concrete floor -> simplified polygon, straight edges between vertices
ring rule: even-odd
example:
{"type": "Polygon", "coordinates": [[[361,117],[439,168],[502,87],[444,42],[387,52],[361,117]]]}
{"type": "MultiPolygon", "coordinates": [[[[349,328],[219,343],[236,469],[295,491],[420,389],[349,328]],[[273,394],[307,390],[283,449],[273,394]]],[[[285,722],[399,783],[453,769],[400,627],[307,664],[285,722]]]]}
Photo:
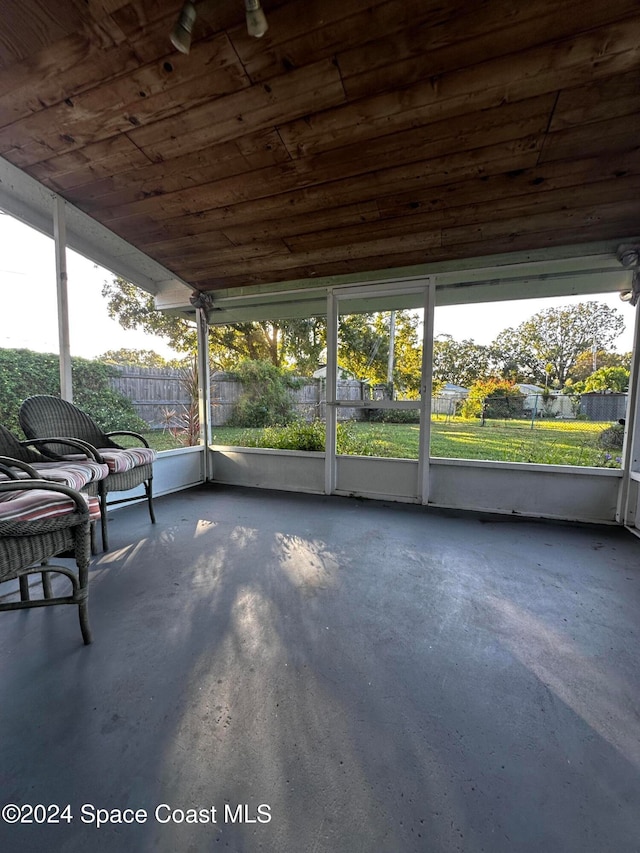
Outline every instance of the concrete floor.
{"type": "Polygon", "coordinates": [[[90,604],[94,644],[84,648],[72,608],[0,614],[0,798],[3,803],[71,805],[59,824],[0,825],[0,851],[167,851],[233,851],[237,853],[384,853],[466,851],[551,853],[640,851],[640,542],[625,531],[451,515],[404,505],[205,486],[157,501],[158,525],[150,526],[144,505],[114,511],[110,524],[112,551],[97,558],[92,570],[90,604]],[[132,818],[124,809],[143,809],[139,823],[95,825],[96,808],[115,810],[110,819],[132,818]],[[209,823],[178,822],[183,816],[209,823]]]}

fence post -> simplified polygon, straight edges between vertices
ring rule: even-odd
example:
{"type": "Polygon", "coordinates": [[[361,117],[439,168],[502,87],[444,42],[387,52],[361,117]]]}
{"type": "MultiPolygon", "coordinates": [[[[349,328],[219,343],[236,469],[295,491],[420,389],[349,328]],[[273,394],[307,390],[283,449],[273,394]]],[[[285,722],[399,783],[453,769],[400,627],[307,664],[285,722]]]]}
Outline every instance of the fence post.
{"type": "Polygon", "coordinates": [[[532,412],[532,416],[531,427],[532,431],[534,428],[536,415],[537,413],[537,404],[539,395],[535,394],[534,397],[534,404],[532,412]]]}

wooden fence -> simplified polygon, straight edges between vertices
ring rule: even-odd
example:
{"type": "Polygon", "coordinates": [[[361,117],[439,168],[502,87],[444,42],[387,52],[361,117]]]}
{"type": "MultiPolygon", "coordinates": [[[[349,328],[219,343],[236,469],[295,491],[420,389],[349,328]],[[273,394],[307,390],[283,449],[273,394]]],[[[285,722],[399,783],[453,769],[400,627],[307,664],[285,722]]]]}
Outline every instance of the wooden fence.
{"type": "MultiPolygon", "coordinates": [[[[189,394],[184,381],[184,372],[178,369],[166,368],[147,368],[128,366],[116,366],[111,381],[112,388],[132,400],[137,413],[151,428],[158,429],[174,425],[189,402],[189,394]]],[[[242,384],[227,373],[214,373],[211,378],[211,394],[212,426],[222,426],[227,423],[242,392],[242,384]]],[[[295,407],[300,417],[308,421],[318,418],[324,419],[326,412],[325,379],[305,379],[301,387],[291,392],[295,407]]],[[[366,384],[356,380],[345,380],[338,383],[339,397],[348,400],[362,400],[367,392],[366,384]]],[[[364,416],[361,409],[341,408],[338,415],[342,419],[356,419],[364,416]]]]}
{"type": "Polygon", "coordinates": [[[181,380],[182,370],[167,368],[146,368],[131,366],[116,366],[110,382],[113,389],[131,400],[138,415],[152,428],[162,428],[173,424],[180,413],[189,404],[189,393],[181,380]]]}

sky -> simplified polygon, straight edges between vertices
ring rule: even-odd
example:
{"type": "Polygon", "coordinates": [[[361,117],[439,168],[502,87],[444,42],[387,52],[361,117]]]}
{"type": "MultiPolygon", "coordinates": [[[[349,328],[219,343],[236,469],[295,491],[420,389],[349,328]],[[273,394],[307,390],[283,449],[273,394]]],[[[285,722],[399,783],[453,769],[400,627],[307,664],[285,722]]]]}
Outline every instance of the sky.
{"type": "MultiPolygon", "coordinates": [[[[0,348],[25,348],[41,352],[58,353],[58,336],[54,241],[7,215],[0,215],[0,348]]],[[[107,351],[121,348],[150,349],[167,358],[182,357],[171,349],[163,338],[148,335],[144,332],[123,329],[118,322],[108,318],[106,300],[101,293],[103,282],[113,279],[113,274],[74,252],[67,250],[69,321],[72,356],[94,358],[107,351]]]]}
{"type": "MultiPolygon", "coordinates": [[[[42,352],[58,352],[58,339],[54,249],[53,240],[6,215],[0,215],[0,348],[25,348],[42,352]]],[[[107,351],[122,348],[153,350],[167,358],[178,356],[162,338],[134,330],[126,330],[108,317],[106,301],[100,292],[104,281],[112,279],[112,274],[72,251],[67,251],[67,260],[71,347],[71,355],[94,359],[107,351]]],[[[437,307],[435,318],[435,334],[451,334],[455,340],[472,339],[478,344],[490,344],[503,329],[516,326],[544,308],[577,303],[585,298],[567,297],[560,299],[519,300],[510,302],[437,307]]],[[[626,329],[616,343],[616,349],[622,353],[632,350],[634,309],[621,301],[616,293],[588,296],[619,310],[625,321],[626,329]]]]}

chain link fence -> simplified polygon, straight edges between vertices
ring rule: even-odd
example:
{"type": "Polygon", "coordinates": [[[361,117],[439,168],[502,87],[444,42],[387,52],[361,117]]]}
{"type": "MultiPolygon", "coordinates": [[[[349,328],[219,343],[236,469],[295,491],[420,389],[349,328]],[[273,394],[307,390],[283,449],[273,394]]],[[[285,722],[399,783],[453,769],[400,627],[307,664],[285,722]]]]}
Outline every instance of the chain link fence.
{"type": "Polygon", "coordinates": [[[474,399],[464,394],[441,395],[432,399],[432,418],[435,422],[457,418],[480,420],[483,425],[493,422],[501,427],[517,429],[548,429],[553,421],[565,429],[589,430],[598,431],[625,418],[628,394],[624,393],[593,393],[577,395],[534,393],[520,393],[506,396],[491,395],[483,399],[474,399]]]}

